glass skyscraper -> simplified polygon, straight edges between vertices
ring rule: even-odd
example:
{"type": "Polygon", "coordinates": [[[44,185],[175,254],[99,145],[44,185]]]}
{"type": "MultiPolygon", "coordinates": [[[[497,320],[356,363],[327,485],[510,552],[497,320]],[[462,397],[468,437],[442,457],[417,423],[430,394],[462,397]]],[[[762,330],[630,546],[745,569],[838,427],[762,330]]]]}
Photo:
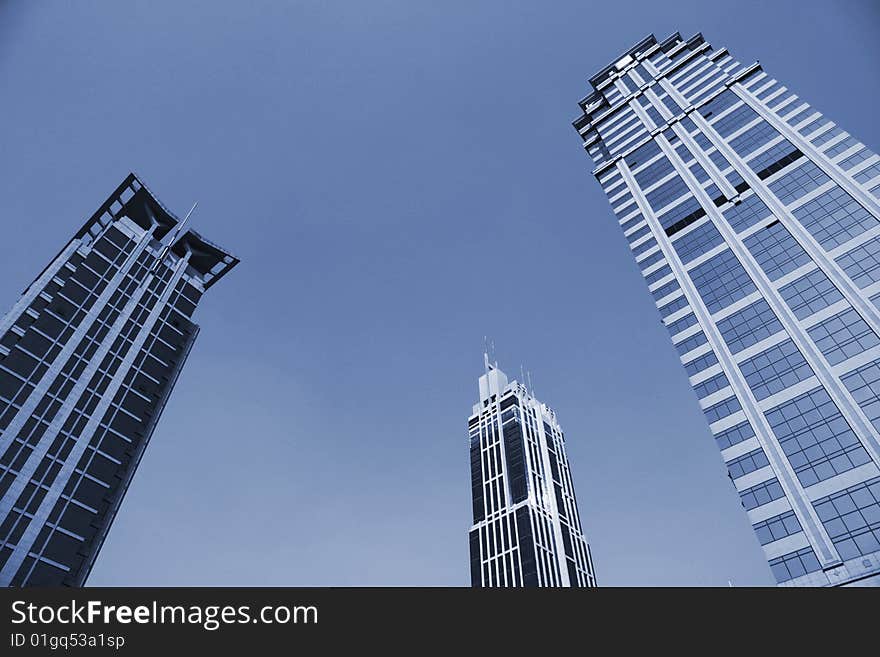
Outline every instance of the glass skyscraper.
{"type": "Polygon", "coordinates": [[[190,319],[203,293],[239,261],[181,223],[132,173],[125,180],[28,287],[0,325],[0,586],[83,585],[90,571],[200,327],[190,319]]]}
{"type": "Polygon", "coordinates": [[[573,123],[595,165],[594,173],[607,195],[685,369],[773,573],[780,585],[880,585],[880,257],[880,157],[762,70],[760,64],[742,65],[724,48],[714,49],[699,34],[685,41],[677,32],[660,43],[650,35],[591,78],[592,92],[579,103],[584,114],[573,123]]]}
{"type": "Polygon", "coordinates": [[[485,374],[479,378],[479,400],[468,422],[472,481],[473,525],[469,532],[472,587],[595,587],[596,583],[589,547],[583,533],[566,453],[564,435],[551,408],[536,399],[523,384],[511,380],[485,357],[485,374]]]}

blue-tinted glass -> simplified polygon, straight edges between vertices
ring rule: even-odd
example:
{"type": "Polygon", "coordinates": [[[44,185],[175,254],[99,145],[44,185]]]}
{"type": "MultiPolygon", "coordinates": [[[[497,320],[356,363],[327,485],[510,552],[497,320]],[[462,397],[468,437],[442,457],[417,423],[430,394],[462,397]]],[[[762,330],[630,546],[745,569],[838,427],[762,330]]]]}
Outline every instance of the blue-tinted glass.
{"type": "Polygon", "coordinates": [[[788,339],[741,363],[740,368],[755,396],[758,400],[762,400],[812,376],[813,372],[792,340],[788,339]]]}
{"type": "Polygon", "coordinates": [[[817,269],[779,289],[779,293],[799,320],[803,319],[827,307],[843,298],[841,293],[821,270],[817,269]]]}
{"type": "Polygon", "coordinates": [[[754,431],[748,421],[744,421],[715,435],[715,439],[720,449],[724,449],[747,440],[755,435],[754,431]]]}
{"type": "Polygon", "coordinates": [[[755,193],[740,202],[724,212],[724,217],[735,231],[741,232],[771,215],[771,211],[769,209],[755,193]]]}
{"type": "Polygon", "coordinates": [[[747,247],[770,280],[775,280],[811,261],[806,252],[779,221],[776,221],[746,238],[744,242],[747,247]]]}
{"type": "Polygon", "coordinates": [[[831,179],[810,160],[804,160],[802,164],[790,170],[779,178],[768,185],[769,189],[775,194],[782,204],[786,205],[819,187],[831,179]]]}
{"type": "Polygon", "coordinates": [[[724,241],[722,236],[710,219],[706,222],[687,233],[683,234],[674,241],[673,245],[681,260],[685,264],[698,257],[706,253],[724,241]]]}
{"type": "Polygon", "coordinates": [[[832,189],[793,211],[794,215],[826,250],[830,250],[877,225],[877,220],[860,204],[839,187],[833,187],[832,189]]]}
{"type": "Polygon", "coordinates": [[[750,154],[779,135],[779,133],[767,122],[762,121],[730,141],[730,146],[740,157],[744,157],[750,154]]]}
{"type": "Polygon", "coordinates": [[[766,412],[766,416],[782,448],[802,485],[807,487],[870,461],[868,455],[824,388],[820,387],[801,395],[766,412]]]}
{"type": "Polygon", "coordinates": [[[732,479],[734,479],[750,473],[770,464],[762,448],[758,448],[727,463],[728,470],[732,479]]]}
{"type": "Polygon", "coordinates": [[[852,307],[823,321],[808,330],[810,337],[833,366],[853,356],[863,352],[877,345],[880,341],[874,332],[852,307]]]}
{"type": "Polygon", "coordinates": [[[729,383],[726,376],[723,372],[721,372],[700,383],[693,386],[698,398],[701,399],[729,386],[729,383]]]}
{"type": "Polygon", "coordinates": [[[848,559],[869,554],[880,550],[880,478],[875,478],[814,501],[814,507],[835,546],[843,559],[848,559]]]}
{"type": "Polygon", "coordinates": [[[654,210],[658,211],[673,201],[688,193],[689,189],[680,176],[676,175],[675,177],[659,186],[658,188],[646,194],[646,199],[654,210]]]}
{"type": "Polygon", "coordinates": [[[775,314],[764,299],[759,299],[758,301],[717,322],[717,326],[732,353],[735,354],[782,330],[782,326],[775,314]]]}
{"type": "Polygon", "coordinates": [[[862,366],[850,373],[842,377],[842,381],[873,425],[880,431],[880,360],[876,360],[862,366]]]}
{"type": "Polygon", "coordinates": [[[710,312],[715,312],[748,295],[756,289],[755,285],[732,251],[726,250],[689,271],[691,278],[696,288],[710,312]]]}
{"type": "Polygon", "coordinates": [[[685,368],[688,375],[692,376],[698,372],[702,371],[718,363],[717,357],[714,352],[710,351],[685,364],[685,368]]]}

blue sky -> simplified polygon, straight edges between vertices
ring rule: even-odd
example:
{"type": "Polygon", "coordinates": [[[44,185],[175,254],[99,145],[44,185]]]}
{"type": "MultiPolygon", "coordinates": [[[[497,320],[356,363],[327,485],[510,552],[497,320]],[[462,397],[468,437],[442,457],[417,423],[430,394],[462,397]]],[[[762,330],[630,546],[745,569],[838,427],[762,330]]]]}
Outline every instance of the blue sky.
{"type": "Polygon", "coordinates": [[[182,214],[198,199],[193,226],[243,259],[241,265],[206,295],[197,314],[201,333],[90,579],[92,585],[465,585],[469,582],[466,534],[470,510],[466,420],[476,396],[483,335],[494,337],[502,370],[530,369],[537,395],[555,408],[564,427],[581,512],[601,585],[767,585],[773,581],[657,313],[571,125],[592,74],[647,34],[696,33],[763,67],[876,151],[880,9],[871,1],[709,3],[681,2],[189,2],[6,2],[0,3],[0,86],[4,96],[0,168],[0,305],[11,306],[23,288],[131,169],[138,172],[167,205],[182,214]]]}

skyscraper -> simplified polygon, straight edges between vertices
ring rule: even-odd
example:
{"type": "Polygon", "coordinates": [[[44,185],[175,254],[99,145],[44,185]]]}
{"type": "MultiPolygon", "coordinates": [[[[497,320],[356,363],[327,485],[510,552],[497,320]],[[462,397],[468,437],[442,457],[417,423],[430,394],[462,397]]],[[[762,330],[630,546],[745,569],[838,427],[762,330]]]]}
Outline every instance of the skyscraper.
{"type": "Polygon", "coordinates": [[[126,179],[27,288],[9,313],[0,320],[0,583],[5,586],[80,585],[84,584],[199,330],[190,318],[203,293],[238,263],[238,259],[181,224],[132,173],[126,179]]]}
{"type": "Polygon", "coordinates": [[[699,34],[685,41],[677,32],[660,43],[650,35],[591,77],[592,92],[579,103],[583,113],[574,123],[595,165],[594,174],[607,195],[692,384],[774,576],[783,585],[880,585],[880,268],[880,158],[768,74],[758,64],[742,65],[724,48],[715,50],[699,34]]]}
{"type": "Polygon", "coordinates": [[[590,550],[583,533],[566,453],[564,435],[551,408],[537,400],[523,384],[511,380],[485,357],[485,373],[479,379],[479,400],[468,421],[472,481],[473,525],[469,532],[472,587],[519,587],[523,586],[580,587],[596,586],[590,550]]]}

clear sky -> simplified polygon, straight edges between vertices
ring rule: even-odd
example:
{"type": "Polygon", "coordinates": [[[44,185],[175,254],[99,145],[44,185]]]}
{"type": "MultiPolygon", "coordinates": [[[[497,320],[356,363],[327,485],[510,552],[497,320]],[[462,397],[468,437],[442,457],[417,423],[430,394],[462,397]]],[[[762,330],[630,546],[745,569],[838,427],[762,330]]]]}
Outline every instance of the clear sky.
{"type": "Polygon", "coordinates": [[[0,0],[0,218],[0,305],[7,307],[131,169],[181,216],[198,199],[193,226],[243,259],[240,266],[205,296],[196,317],[203,329],[91,576],[92,585],[467,585],[470,500],[466,421],[476,397],[483,335],[494,337],[500,367],[513,376],[524,363],[539,397],[555,408],[564,429],[584,527],[591,543],[600,585],[764,585],[772,578],[655,308],[570,123],[594,73],[647,34],[697,33],[748,63],[754,60],[875,150],[880,146],[876,101],[880,96],[880,5],[871,0],[736,2],[491,2],[476,1],[268,2],[17,2],[0,0]]]}

